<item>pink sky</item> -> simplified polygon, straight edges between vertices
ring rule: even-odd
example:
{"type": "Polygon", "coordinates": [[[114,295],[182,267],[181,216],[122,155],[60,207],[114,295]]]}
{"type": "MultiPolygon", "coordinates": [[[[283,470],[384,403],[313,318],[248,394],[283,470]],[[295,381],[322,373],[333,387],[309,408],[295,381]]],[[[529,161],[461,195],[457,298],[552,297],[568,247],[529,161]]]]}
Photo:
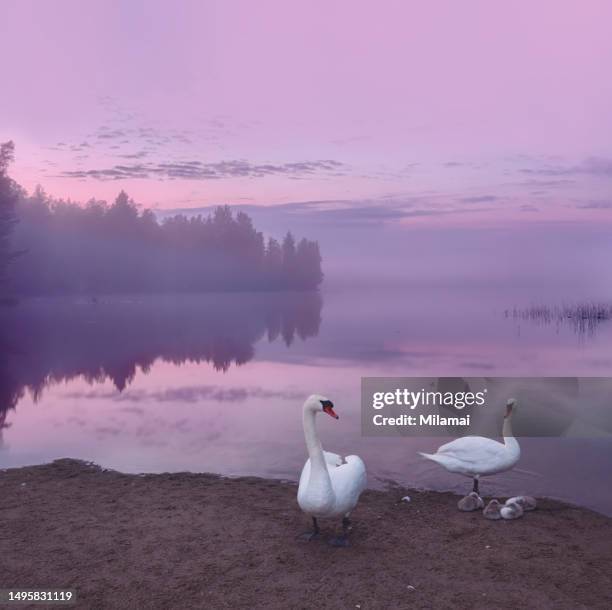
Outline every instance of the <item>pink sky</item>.
{"type": "Polygon", "coordinates": [[[0,140],[14,139],[18,151],[12,175],[30,191],[39,182],[54,196],[83,200],[93,196],[111,200],[122,187],[145,206],[186,208],[220,202],[269,204],[325,200],[399,205],[416,198],[424,208],[498,215],[502,218],[575,218],[599,220],[612,216],[612,81],[608,76],[612,61],[612,3],[605,1],[547,1],[321,2],[57,1],[3,0],[0,51],[4,59],[0,120],[0,140]]]}

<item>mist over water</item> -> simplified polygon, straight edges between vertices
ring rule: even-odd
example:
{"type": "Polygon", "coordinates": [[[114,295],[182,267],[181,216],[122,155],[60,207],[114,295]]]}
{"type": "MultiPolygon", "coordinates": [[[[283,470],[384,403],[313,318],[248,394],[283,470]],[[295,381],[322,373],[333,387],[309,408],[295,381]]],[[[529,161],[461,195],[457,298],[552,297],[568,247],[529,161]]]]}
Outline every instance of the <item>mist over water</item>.
{"type": "MultiPolygon", "coordinates": [[[[578,221],[557,221],[542,217],[536,212],[524,212],[507,221],[482,213],[479,218],[468,217],[445,221],[434,215],[421,218],[388,217],[389,211],[383,204],[374,209],[355,203],[354,207],[339,210],[297,204],[282,206],[232,205],[234,211],[247,211],[256,226],[268,235],[280,235],[289,228],[297,234],[315,236],[321,247],[325,277],[324,292],[378,290],[383,298],[396,298],[393,294],[401,291],[432,300],[449,299],[470,293],[486,301],[499,296],[504,308],[536,304],[553,306],[565,303],[571,304],[612,299],[612,270],[609,264],[612,254],[609,228],[606,222],[578,221]]],[[[189,216],[212,213],[214,206],[180,211],[189,216]]],[[[159,218],[167,218],[177,211],[158,212],[159,218]]]]}
{"type": "MultiPolygon", "coordinates": [[[[612,369],[612,324],[604,321],[590,334],[579,334],[571,324],[541,324],[506,316],[508,295],[467,289],[423,292],[401,289],[384,291],[339,288],[321,293],[215,294],[196,296],[131,296],[37,299],[0,311],[2,350],[0,467],[38,463],[65,456],[87,459],[121,471],[207,471],[233,475],[256,475],[296,479],[306,456],[301,425],[301,407],[304,397],[313,392],[328,395],[338,407],[339,421],[320,417],[318,425],[324,447],[340,453],[361,455],[368,465],[371,485],[379,486],[389,479],[402,484],[461,491],[469,487],[469,482],[421,460],[416,452],[434,450],[445,438],[362,438],[360,426],[360,381],[362,376],[609,376],[612,369]]],[[[516,470],[482,481],[484,495],[528,493],[557,497],[612,514],[612,496],[608,484],[612,437],[603,429],[580,438],[521,439],[523,455],[516,470]]]]}

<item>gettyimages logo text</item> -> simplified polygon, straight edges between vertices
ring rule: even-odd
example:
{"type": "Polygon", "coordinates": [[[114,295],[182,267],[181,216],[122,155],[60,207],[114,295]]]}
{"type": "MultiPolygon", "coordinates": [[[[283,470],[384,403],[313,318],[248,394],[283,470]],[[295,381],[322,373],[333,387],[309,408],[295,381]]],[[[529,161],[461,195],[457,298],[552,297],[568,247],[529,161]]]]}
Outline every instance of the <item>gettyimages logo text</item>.
{"type": "Polygon", "coordinates": [[[514,436],[549,437],[569,436],[573,437],[600,436],[603,430],[612,433],[612,411],[609,407],[609,398],[612,394],[612,378],[590,377],[549,377],[535,378],[499,377],[362,377],[361,408],[362,432],[363,436],[462,436],[473,435],[498,438],[502,430],[502,422],[510,423],[514,436]],[[509,402],[513,404],[511,422],[505,419],[510,416],[507,407],[509,402]],[[588,413],[597,413],[599,418],[596,426],[588,413]]]}

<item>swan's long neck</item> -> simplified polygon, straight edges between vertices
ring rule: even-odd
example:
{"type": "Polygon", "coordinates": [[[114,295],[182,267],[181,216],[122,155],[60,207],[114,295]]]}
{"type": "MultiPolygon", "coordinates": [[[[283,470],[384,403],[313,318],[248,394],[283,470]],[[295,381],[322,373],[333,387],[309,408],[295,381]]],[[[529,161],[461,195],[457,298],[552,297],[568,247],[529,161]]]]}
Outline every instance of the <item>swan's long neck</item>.
{"type": "Polygon", "coordinates": [[[303,417],[303,424],[305,440],[311,464],[311,469],[310,484],[328,486],[331,490],[331,482],[325,461],[322,447],[317,435],[315,423],[316,414],[312,411],[308,410],[304,410],[303,417]]]}
{"type": "Polygon", "coordinates": [[[303,414],[303,424],[305,440],[311,463],[311,467],[317,466],[321,466],[325,468],[325,461],[321,444],[318,438],[316,430],[315,421],[316,414],[311,411],[305,410],[303,414]]]}
{"type": "Polygon", "coordinates": [[[502,430],[502,435],[504,438],[504,443],[507,449],[514,451],[519,451],[519,445],[516,439],[513,434],[511,420],[513,414],[508,414],[504,419],[502,430]]]}

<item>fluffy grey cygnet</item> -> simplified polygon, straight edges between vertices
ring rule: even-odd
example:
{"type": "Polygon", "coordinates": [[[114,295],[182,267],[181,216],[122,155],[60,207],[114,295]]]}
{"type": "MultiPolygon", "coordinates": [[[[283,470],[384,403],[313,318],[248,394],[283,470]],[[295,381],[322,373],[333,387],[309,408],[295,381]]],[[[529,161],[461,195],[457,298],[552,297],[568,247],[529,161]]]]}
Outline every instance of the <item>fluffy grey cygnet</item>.
{"type": "Polygon", "coordinates": [[[509,520],[516,519],[522,517],[524,513],[523,509],[520,504],[513,502],[511,503],[507,503],[501,507],[500,512],[502,518],[509,520]]]}
{"type": "Polygon", "coordinates": [[[470,512],[478,510],[484,508],[484,502],[480,496],[474,491],[468,495],[464,497],[459,500],[457,505],[459,510],[466,512],[470,512]]]}
{"type": "Polygon", "coordinates": [[[518,504],[524,511],[528,511],[535,510],[537,506],[537,502],[535,498],[530,496],[517,496],[508,499],[505,503],[506,505],[513,504],[518,504]]]}
{"type": "Polygon", "coordinates": [[[485,518],[493,520],[497,520],[501,519],[501,514],[500,510],[501,506],[500,502],[496,499],[492,499],[487,506],[483,509],[483,514],[485,518]]]}

